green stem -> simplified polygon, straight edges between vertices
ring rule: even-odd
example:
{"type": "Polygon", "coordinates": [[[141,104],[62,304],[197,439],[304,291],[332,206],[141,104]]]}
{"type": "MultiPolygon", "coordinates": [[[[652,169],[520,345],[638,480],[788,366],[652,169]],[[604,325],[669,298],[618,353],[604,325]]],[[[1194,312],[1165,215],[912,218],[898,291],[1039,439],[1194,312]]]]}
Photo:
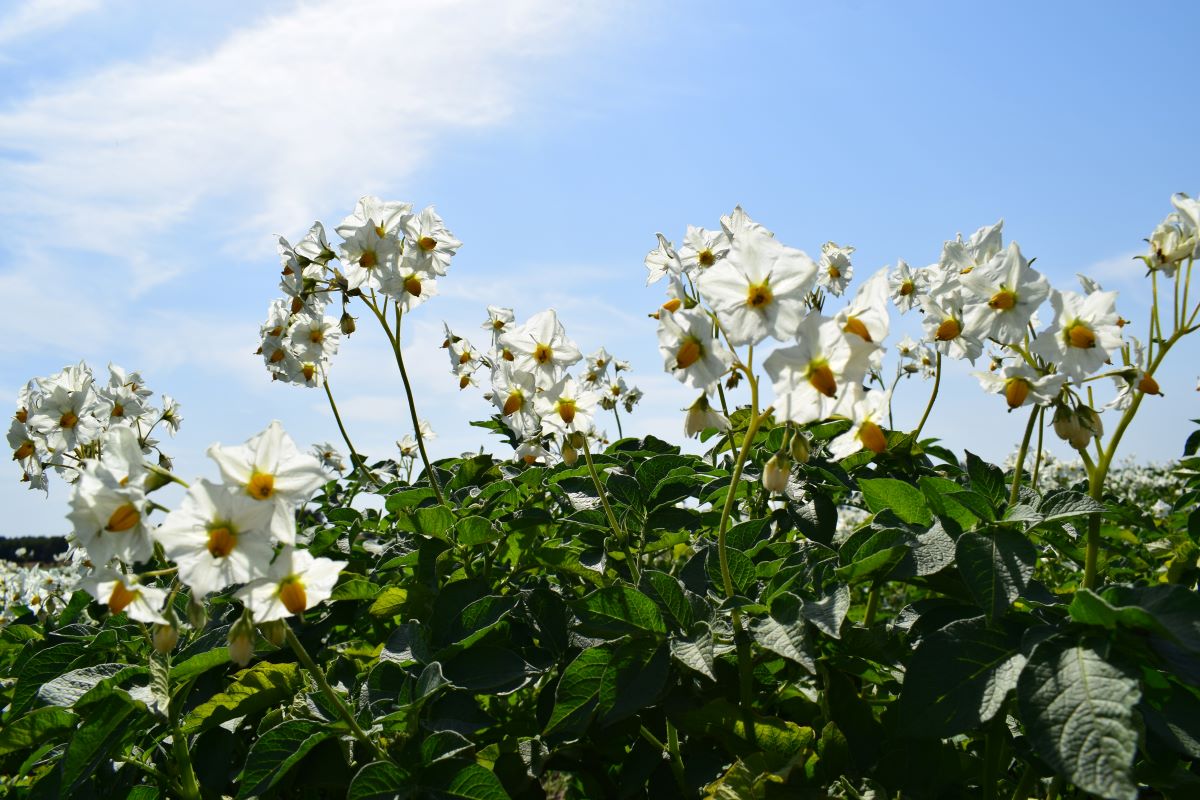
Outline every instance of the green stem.
{"type": "Polygon", "coordinates": [[[867,604],[864,615],[863,622],[864,627],[870,627],[874,622],[879,606],[879,584],[874,582],[869,592],[867,600],[867,604]]]}
{"type": "Polygon", "coordinates": [[[182,732],[177,722],[172,721],[172,748],[176,763],[180,771],[180,780],[179,789],[185,800],[200,800],[201,796],[198,784],[188,750],[186,737],[182,732]]]}
{"type": "Polygon", "coordinates": [[[1043,447],[1044,425],[1045,407],[1042,407],[1038,417],[1038,435],[1034,465],[1031,477],[1031,485],[1034,491],[1040,493],[1038,488],[1040,468],[1042,461],[1043,447]]]}
{"type": "Polygon", "coordinates": [[[667,718],[666,722],[667,736],[667,749],[670,759],[672,772],[682,792],[687,794],[687,788],[684,765],[682,760],[678,733],[671,721],[667,718]]]}
{"type": "Polygon", "coordinates": [[[586,463],[592,480],[607,516],[610,526],[622,547],[628,561],[633,582],[637,584],[640,580],[640,571],[636,561],[628,546],[627,536],[617,521],[615,514],[607,498],[605,489],[600,479],[592,458],[586,436],[584,436],[583,449],[586,463]]]}
{"type": "Polygon", "coordinates": [[[371,481],[371,483],[379,485],[371,474],[363,459],[356,450],[350,439],[347,431],[340,416],[339,410],[333,397],[327,375],[324,375],[323,385],[338,428],[349,450],[352,462],[358,467],[364,477],[371,481]]]}
{"type": "Polygon", "coordinates": [[[932,392],[930,398],[923,415],[913,435],[913,442],[919,442],[919,438],[925,424],[930,414],[938,395],[942,370],[942,355],[939,351],[936,356],[935,367],[935,380],[932,392]]]}
{"type": "Polygon", "coordinates": [[[998,716],[988,727],[985,737],[984,769],[983,782],[984,800],[995,800],[998,793],[998,782],[1004,750],[1004,724],[1002,716],[998,716]]]}
{"type": "Polygon", "coordinates": [[[612,409],[616,422],[618,430],[618,438],[623,438],[623,432],[617,404],[616,406],[615,403],[612,409]]]}
{"type": "Polygon", "coordinates": [[[322,692],[334,706],[357,740],[363,744],[372,760],[380,758],[380,752],[368,735],[361,727],[350,711],[329,684],[323,670],[316,664],[288,624],[285,629],[287,642],[307,671],[313,676],[322,692]]]}
{"type": "Polygon", "coordinates": [[[191,488],[189,483],[172,472],[157,465],[149,462],[145,462],[145,466],[149,471],[162,477],[172,482],[178,483],[185,488],[191,488]]]}
{"type": "Polygon", "coordinates": [[[419,452],[438,503],[442,505],[446,505],[437,476],[428,458],[421,430],[410,381],[406,369],[400,344],[400,327],[401,311],[397,304],[396,309],[396,329],[394,335],[385,317],[375,305],[364,296],[362,299],[369,309],[373,312],[383,328],[394,353],[405,391],[419,452]]]}
{"type": "Polygon", "coordinates": [[[1039,417],[1042,407],[1035,404],[1029,419],[1019,448],[1013,475],[1009,501],[1009,507],[1015,506],[1019,496],[1019,488],[1025,459],[1035,423],[1039,417]]]}
{"type": "MultiPolygon", "coordinates": [[[[750,450],[755,436],[766,414],[759,414],[755,412],[748,427],[734,467],[718,530],[718,552],[724,591],[727,597],[734,597],[734,589],[729,566],[726,538],[737,488],[750,450]]],[[[751,383],[755,406],[757,398],[757,386],[751,383]]]]}
{"type": "Polygon", "coordinates": [[[1017,785],[1014,790],[1010,800],[1029,800],[1033,787],[1037,780],[1037,774],[1032,765],[1026,765],[1017,785]]]}

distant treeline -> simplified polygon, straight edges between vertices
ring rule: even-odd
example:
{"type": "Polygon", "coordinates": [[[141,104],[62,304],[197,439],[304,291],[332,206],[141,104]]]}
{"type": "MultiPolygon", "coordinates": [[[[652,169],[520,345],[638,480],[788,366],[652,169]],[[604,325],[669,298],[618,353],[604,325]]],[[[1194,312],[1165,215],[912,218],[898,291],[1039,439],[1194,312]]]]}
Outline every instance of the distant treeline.
{"type": "Polygon", "coordinates": [[[67,550],[68,545],[65,537],[59,536],[48,537],[26,536],[27,537],[0,538],[0,560],[18,563],[46,563],[53,562],[57,556],[67,550]]]}

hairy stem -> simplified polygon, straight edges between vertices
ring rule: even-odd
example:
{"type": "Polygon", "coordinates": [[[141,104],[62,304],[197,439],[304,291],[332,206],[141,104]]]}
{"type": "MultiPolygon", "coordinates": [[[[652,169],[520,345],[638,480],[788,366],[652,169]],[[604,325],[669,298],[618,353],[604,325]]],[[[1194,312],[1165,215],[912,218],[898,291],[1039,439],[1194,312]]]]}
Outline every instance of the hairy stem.
{"type": "Polygon", "coordinates": [[[1012,480],[1009,502],[1009,506],[1015,506],[1018,500],[1020,483],[1025,459],[1035,424],[1043,407],[1035,404],[1027,424],[1018,452],[1012,480]]]}
{"type": "Polygon", "coordinates": [[[348,448],[352,461],[364,477],[372,483],[378,485],[368,469],[363,458],[359,455],[351,441],[342,420],[337,406],[332,394],[327,375],[325,375],[323,383],[325,391],[338,428],[348,448]]]}
{"type": "Polygon", "coordinates": [[[322,692],[333,705],[356,739],[364,745],[371,759],[378,759],[381,755],[374,743],[358,723],[351,712],[329,684],[323,671],[314,661],[288,625],[285,629],[287,642],[307,671],[313,676],[322,692]]]}
{"type": "Polygon", "coordinates": [[[611,528],[620,543],[628,561],[631,575],[634,583],[640,582],[640,572],[637,562],[628,545],[628,537],[617,521],[615,514],[607,498],[606,490],[601,482],[592,458],[586,436],[584,436],[583,449],[586,463],[595,488],[605,511],[611,528]]]}
{"type": "Polygon", "coordinates": [[[942,354],[939,352],[936,357],[935,366],[935,377],[934,384],[931,395],[923,415],[913,435],[913,442],[919,442],[920,435],[929,416],[938,394],[942,372],[942,354]]]}

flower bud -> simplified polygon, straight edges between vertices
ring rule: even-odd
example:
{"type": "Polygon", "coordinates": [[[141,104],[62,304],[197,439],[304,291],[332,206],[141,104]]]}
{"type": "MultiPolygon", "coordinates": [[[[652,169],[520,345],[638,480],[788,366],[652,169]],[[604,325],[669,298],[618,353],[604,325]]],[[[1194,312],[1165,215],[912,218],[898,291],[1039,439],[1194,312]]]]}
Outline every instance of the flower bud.
{"type": "Polygon", "coordinates": [[[246,666],[252,658],[256,636],[256,630],[248,610],[244,610],[243,614],[230,629],[228,636],[228,645],[230,660],[242,667],[246,666]]]}
{"type": "Polygon", "coordinates": [[[790,449],[790,455],[792,460],[799,464],[804,464],[809,461],[811,454],[811,446],[807,436],[802,433],[797,432],[792,438],[790,449]]]}
{"type": "Polygon", "coordinates": [[[711,407],[706,395],[701,395],[687,410],[684,429],[686,436],[690,438],[698,435],[707,428],[715,428],[719,430],[728,430],[730,426],[729,420],[711,407]]]}
{"type": "Polygon", "coordinates": [[[1161,395],[1162,393],[1158,383],[1149,373],[1143,373],[1137,384],[1137,389],[1145,394],[1152,395],[1161,395]]]}
{"type": "Polygon", "coordinates": [[[282,647],[286,641],[287,623],[282,620],[273,620],[259,625],[258,629],[267,640],[277,647],[282,647]]]}
{"type": "Polygon", "coordinates": [[[208,614],[203,604],[194,595],[189,598],[186,612],[189,624],[197,631],[201,631],[206,627],[208,619],[208,614]]]}
{"type": "Polygon", "coordinates": [[[568,466],[574,466],[578,459],[578,451],[569,445],[564,443],[561,452],[563,462],[568,466]]]}
{"type": "Polygon", "coordinates": [[[355,318],[350,315],[348,311],[344,311],[339,321],[339,328],[342,334],[346,336],[349,336],[354,333],[356,329],[355,318]]]}
{"type": "Polygon", "coordinates": [[[175,647],[179,638],[178,630],[175,624],[154,624],[152,631],[152,640],[155,651],[161,654],[165,655],[171,652],[175,647]]]}
{"type": "Polygon", "coordinates": [[[781,452],[772,456],[765,466],[762,476],[762,481],[764,488],[773,493],[781,493],[786,490],[791,467],[791,459],[785,454],[781,452]]]}

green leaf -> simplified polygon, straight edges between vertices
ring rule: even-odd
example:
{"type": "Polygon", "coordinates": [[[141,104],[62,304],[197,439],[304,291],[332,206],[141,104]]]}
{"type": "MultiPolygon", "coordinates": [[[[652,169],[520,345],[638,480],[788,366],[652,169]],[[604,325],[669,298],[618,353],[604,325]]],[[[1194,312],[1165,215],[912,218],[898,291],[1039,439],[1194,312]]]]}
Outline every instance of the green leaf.
{"type": "MultiPolygon", "coordinates": [[[[731,580],[735,591],[743,595],[754,582],[756,577],[754,565],[750,558],[738,550],[728,547],[726,551],[731,580]]],[[[710,548],[707,553],[706,568],[711,584],[723,590],[723,579],[720,567],[719,552],[718,548],[710,548]]]]}
{"type": "Polygon", "coordinates": [[[890,478],[879,478],[875,479],[860,479],[858,483],[865,503],[872,513],[878,513],[885,509],[889,509],[905,522],[924,525],[931,524],[932,518],[925,498],[921,491],[905,482],[890,478]]]}
{"type": "Polygon", "coordinates": [[[637,639],[625,642],[614,651],[602,677],[597,699],[598,723],[606,726],[626,718],[655,703],[665,685],[669,669],[669,651],[660,645],[637,639]]]}
{"type": "Polygon", "coordinates": [[[1086,515],[1105,512],[1106,508],[1103,504],[1082,493],[1067,490],[1063,490],[1047,494],[1038,506],[1038,514],[1043,518],[1035,527],[1049,523],[1086,515]]]}
{"type": "Polygon", "coordinates": [[[1028,584],[1032,576],[1036,560],[1036,548],[1023,534],[1003,528],[996,528],[984,534],[964,533],[956,541],[956,552],[959,572],[975,600],[990,618],[1003,615],[1028,584]]]}
{"type": "Polygon", "coordinates": [[[1141,696],[1137,680],[1109,662],[1090,646],[1064,646],[1051,639],[1036,647],[1018,682],[1018,704],[1033,748],[1043,761],[1080,789],[1110,800],[1136,800],[1139,791],[1131,773],[1139,739],[1133,711],[1141,696]]]}
{"type": "Polygon", "coordinates": [[[390,512],[396,512],[413,507],[427,499],[434,498],[435,494],[432,488],[417,488],[393,493],[386,498],[385,507],[390,512]]]}
{"type": "Polygon", "coordinates": [[[803,616],[818,629],[835,639],[840,638],[840,629],[846,617],[850,607],[850,591],[848,585],[838,585],[832,592],[818,601],[805,601],[801,609],[803,616]]]}
{"type": "Polygon", "coordinates": [[[365,765],[355,775],[351,782],[346,796],[348,800],[390,800],[398,796],[407,796],[411,794],[413,787],[411,776],[401,768],[389,762],[380,761],[365,765]]]}
{"type": "Polygon", "coordinates": [[[749,712],[723,699],[717,699],[700,708],[685,712],[680,717],[681,726],[690,732],[715,737],[736,755],[746,755],[760,751],[779,763],[785,763],[813,744],[817,736],[813,729],[774,717],[763,716],[749,712]],[[747,733],[747,717],[753,729],[753,740],[747,733]]]}
{"type": "Polygon", "coordinates": [[[469,764],[461,767],[454,767],[453,775],[447,780],[433,787],[439,797],[460,798],[464,800],[509,800],[509,796],[499,779],[489,770],[478,764],[469,764]]]}
{"type": "Polygon", "coordinates": [[[694,619],[694,612],[684,593],[682,585],[678,579],[666,573],[655,570],[647,570],[642,573],[643,584],[645,584],[646,594],[658,600],[660,604],[671,616],[677,626],[683,630],[689,630],[694,619]]]}
{"type": "Polygon", "coordinates": [[[172,666],[170,672],[170,679],[172,683],[177,685],[196,677],[211,669],[230,663],[228,647],[220,646],[200,653],[172,666]]]}
{"type": "Polygon", "coordinates": [[[1016,688],[1019,675],[1027,659],[1019,653],[1020,638],[989,626],[984,616],[952,622],[922,640],[907,667],[898,706],[902,729],[915,736],[945,738],[973,730],[991,719],[999,712],[1009,692],[1016,688]]]}
{"type": "Polygon", "coordinates": [[[469,546],[475,546],[495,541],[503,536],[503,532],[489,520],[480,516],[468,516],[458,521],[454,526],[454,536],[460,545],[469,546]]]}
{"type": "Polygon", "coordinates": [[[991,500],[993,505],[997,505],[1006,498],[1007,494],[1006,484],[1002,470],[997,466],[987,462],[969,451],[966,451],[966,465],[972,488],[991,500]]]}
{"type": "Polygon", "coordinates": [[[48,705],[66,707],[72,706],[97,686],[107,681],[109,686],[115,686],[134,677],[147,674],[146,668],[122,663],[107,663],[73,670],[48,681],[38,689],[38,699],[48,705]]]}
{"type": "Polygon", "coordinates": [[[380,593],[381,587],[367,579],[357,576],[350,576],[341,583],[334,587],[329,600],[333,602],[351,600],[372,600],[380,593]]]}
{"type": "Polygon", "coordinates": [[[436,506],[419,508],[409,514],[409,519],[415,532],[422,535],[444,540],[448,539],[447,532],[455,522],[453,515],[445,506],[436,506]]]}
{"type": "Polygon", "coordinates": [[[325,725],[307,720],[288,720],[263,733],[251,747],[242,772],[238,777],[239,790],[237,796],[239,800],[264,794],[281,779],[314,747],[322,741],[335,735],[335,731],[325,725]]]}
{"type": "Polygon", "coordinates": [[[555,694],[555,703],[551,717],[543,733],[547,735],[568,724],[572,727],[587,719],[596,704],[603,676],[613,653],[605,648],[597,647],[583,650],[564,670],[555,694]]]}
{"type": "Polygon", "coordinates": [[[0,732],[0,756],[37,745],[51,736],[73,730],[79,718],[70,711],[55,707],[45,707],[36,709],[18,718],[8,721],[0,732]]]}
{"type": "Polygon", "coordinates": [[[395,586],[387,586],[375,598],[368,611],[373,617],[391,617],[399,613],[406,602],[408,597],[408,590],[395,586]]]}
{"type": "Polygon", "coordinates": [[[256,713],[274,705],[290,700],[304,684],[298,664],[262,662],[237,674],[232,685],[192,710],[185,719],[181,727],[184,733],[195,733],[209,728],[235,717],[256,713]]]}
{"type": "Polygon", "coordinates": [[[669,644],[671,656],[685,666],[715,681],[716,677],[713,671],[714,667],[714,644],[711,630],[704,626],[696,626],[704,629],[688,638],[682,638],[672,635],[669,644]]]}
{"type": "Polygon", "coordinates": [[[69,666],[84,653],[84,644],[76,642],[69,642],[40,649],[31,656],[21,669],[12,696],[10,714],[24,711],[36,697],[42,684],[59,676],[68,670],[69,666]]]}
{"type": "Polygon", "coordinates": [[[691,466],[696,463],[695,456],[689,456],[664,454],[649,458],[636,469],[634,476],[637,482],[648,495],[652,494],[659,484],[673,470],[680,467],[691,466]]]}
{"type": "Polygon", "coordinates": [[[666,634],[666,627],[658,608],[653,600],[629,586],[615,585],[596,590],[575,603],[576,609],[584,628],[599,636],[618,636],[630,633],[645,633],[666,634]]]}
{"type": "Polygon", "coordinates": [[[953,481],[931,476],[923,476],[917,481],[928,502],[931,511],[938,516],[950,518],[964,530],[972,529],[978,522],[981,516],[972,511],[968,506],[954,499],[954,495],[962,492],[962,487],[953,481]]]}
{"type": "Polygon", "coordinates": [[[755,641],[763,648],[798,664],[813,674],[816,674],[816,665],[812,655],[805,626],[805,619],[801,612],[801,601],[793,595],[785,594],[775,599],[771,606],[771,611],[768,616],[751,619],[750,632],[755,641]]]}
{"type": "Polygon", "coordinates": [[[101,761],[107,758],[109,752],[131,728],[125,721],[135,710],[135,704],[122,693],[109,695],[92,707],[87,719],[71,738],[61,762],[62,780],[66,796],[72,795],[92,774],[101,761]]]}

